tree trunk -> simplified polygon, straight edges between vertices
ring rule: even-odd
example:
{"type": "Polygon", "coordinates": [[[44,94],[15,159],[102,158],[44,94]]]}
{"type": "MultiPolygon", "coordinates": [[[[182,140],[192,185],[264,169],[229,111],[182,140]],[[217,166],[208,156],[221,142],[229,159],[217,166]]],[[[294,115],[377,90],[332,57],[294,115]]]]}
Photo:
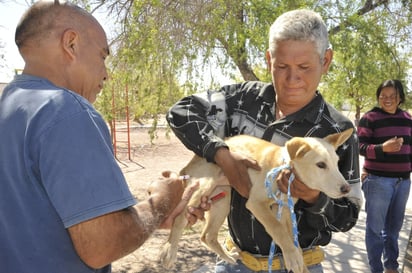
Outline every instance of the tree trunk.
{"type": "Polygon", "coordinates": [[[360,118],[361,108],[359,105],[356,105],[356,110],[354,124],[355,122],[355,126],[358,126],[360,118]]]}
{"type": "Polygon", "coordinates": [[[257,81],[259,80],[252,69],[251,69],[249,64],[245,61],[239,61],[241,62],[236,62],[236,64],[242,76],[245,81],[257,81]]]}

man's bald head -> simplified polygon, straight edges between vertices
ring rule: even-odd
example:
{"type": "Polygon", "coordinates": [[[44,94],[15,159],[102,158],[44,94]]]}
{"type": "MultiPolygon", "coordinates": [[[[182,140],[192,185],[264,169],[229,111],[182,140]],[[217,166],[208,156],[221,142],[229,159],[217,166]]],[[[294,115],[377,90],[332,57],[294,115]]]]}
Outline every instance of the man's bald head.
{"type": "Polygon", "coordinates": [[[90,14],[81,8],[68,2],[63,3],[47,1],[38,1],[23,15],[16,29],[15,36],[15,42],[18,48],[20,49],[30,43],[37,44],[53,35],[58,35],[67,28],[73,28],[81,30],[85,23],[97,23],[96,19],[90,14]]]}
{"type": "Polygon", "coordinates": [[[108,77],[105,60],[109,53],[106,35],[102,27],[90,13],[70,3],[64,3],[40,1],[34,4],[23,16],[16,29],[15,40],[21,55],[25,61],[24,74],[45,78],[57,86],[71,90],[79,94],[91,102],[95,101],[97,95],[103,87],[104,82],[108,77]]]}

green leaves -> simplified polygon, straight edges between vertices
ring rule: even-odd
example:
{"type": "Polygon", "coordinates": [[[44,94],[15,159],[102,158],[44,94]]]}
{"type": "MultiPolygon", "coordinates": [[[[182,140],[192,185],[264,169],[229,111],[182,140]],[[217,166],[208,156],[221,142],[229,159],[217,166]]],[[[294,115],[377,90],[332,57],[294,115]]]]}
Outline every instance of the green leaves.
{"type": "MultiPolygon", "coordinates": [[[[365,110],[374,105],[374,93],[379,83],[388,78],[397,78],[406,81],[406,72],[409,68],[412,33],[412,9],[410,1],[398,0],[319,0],[315,1],[299,0],[252,0],[248,1],[230,0],[157,0],[122,1],[110,0],[102,3],[117,16],[120,24],[119,34],[113,42],[112,49],[114,55],[109,64],[118,92],[124,92],[124,86],[128,85],[131,92],[130,103],[136,118],[161,115],[175,102],[185,94],[202,91],[216,82],[206,86],[199,85],[205,77],[205,68],[211,66],[216,68],[212,75],[226,73],[237,80],[271,80],[266,71],[265,54],[268,44],[268,30],[273,21],[283,12],[298,8],[309,8],[321,13],[330,31],[330,38],[335,54],[330,73],[324,78],[320,89],[325,96],[338,107],[349,104],[359,112],[365,110]]],[[[122,98],[121,93],[116,96],[122,98]]]]}

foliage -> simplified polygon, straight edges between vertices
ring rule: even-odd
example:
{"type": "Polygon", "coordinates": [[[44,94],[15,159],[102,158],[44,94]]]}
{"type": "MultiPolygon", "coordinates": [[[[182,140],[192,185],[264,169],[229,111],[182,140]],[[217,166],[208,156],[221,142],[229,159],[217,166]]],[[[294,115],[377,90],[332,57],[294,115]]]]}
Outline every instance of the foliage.
{"type": "Polygon", "coordinates": [[[133,91],[132,102],[136,118],[150,114],[155,115],[166,112],[166,107],[171,105],[184,94],[191,94],[201,88],[195,79],[203,77],[204,69],[211,57],[216,56],[216,64],[222,69],[233,70],[238,67],[243,78],[249,80],[257,80],[256,72],[251,67],[262,67],[265,63],[264,57],[267,41],[267,32],[271,22],[285,9],[302,7],[307,1],[282,1],[274,5],[272,1],[267,0],[253,2],[228,0],[195,0],[191,1],[179,0],[160,1],[142,0],[141,1],[111,2],[106,2],[107,7],[113,12],[120,14],[122,29],[113,47],[115,54],[110,66],[116,75],[116,79],[122,75],[125,81],[133,91]],[[179,89],[179,81],[185,84],[179,89]]]}
{"type": "MultiPolygon", "coordinates": [[[[205,78],[205,67],[214,65],[217,71],[229,71],[225,74],[237,80],[271,80],[266,72],[265,55],[268,29],[277,16],[288,10],[299,8],[310,8],[321,13],[329,28],[331,41],[335,52],[333,65],[330,72],[325,78],[320,88],[326,97],[338,107],[350,103],[359,113],[373,104],[373,93],[379,83],[385,79],[396,77],[406,82],[406,73],[409,68],[407,55],[410,50],[412,6],[408,0],[357,0],[353,1],[329,0],[308,1],[300,0],[172,0],[109,0],[97,3],[117,16],[119,26],[117,36],[112,42],[113,58],[109,65],[113,73],[113,78],[123,88],[116,88],[120,93],[116,96],[120,98],[126,84],[130,92],[129,102],[135,119],[143,117],[157,117],[162,114],[180,97],[203,89],[198,79],[205,78]]],[[[89,3],[93,10],[97,8],[96,3],[81,0],[85,3],[89,3]]],[[[209,87],[218,87],[214,81],[209,87]]]]}
{"type": "Polygon", "coordinates": [[[334,64],[325,80],[324,96],[338,107],[349,103],[355,110],[356,120],[360,118],[361,112],[368,110],[376,104],[375,91],[379,84],[386,79],[393,78],[401,79],[406,83],[407,71],[409,67],[407,60],[409,58],[407,54],[402,53],[403,47],[410,38],[407,33],[401,34],[410,27],[410,15],[400,16],[400,12],[396,17],[392,11],[393,7],[387,5],[381,8],[377,8],[371,13],[362,15],[354,14],[352,8],[360,8],[349,6],[341,9],[343,20],[346,24],[341,25],[340,31],[331,36],[331,41],[334,47],[334,64]]]}

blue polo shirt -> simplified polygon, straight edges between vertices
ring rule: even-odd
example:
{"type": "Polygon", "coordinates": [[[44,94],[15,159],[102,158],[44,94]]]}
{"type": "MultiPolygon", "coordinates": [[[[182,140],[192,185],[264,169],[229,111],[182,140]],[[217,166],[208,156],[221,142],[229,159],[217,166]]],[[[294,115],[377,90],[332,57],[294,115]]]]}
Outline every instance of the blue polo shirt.
{"type": "Polygon", "coordinates": [[[110,266],[97,271],[90,268],[82,262],[75,251],[66,228],[87,220],[134,205],[136,202],[113,155],[110,134],[106,124],[101,116],[86,99],[73,92],[57,87],[45,79],[27,75],[18,75],[4,90],[0,98],[0,267],[2,272],[19,273],[56,273],[110,272],[110,266]]]}

